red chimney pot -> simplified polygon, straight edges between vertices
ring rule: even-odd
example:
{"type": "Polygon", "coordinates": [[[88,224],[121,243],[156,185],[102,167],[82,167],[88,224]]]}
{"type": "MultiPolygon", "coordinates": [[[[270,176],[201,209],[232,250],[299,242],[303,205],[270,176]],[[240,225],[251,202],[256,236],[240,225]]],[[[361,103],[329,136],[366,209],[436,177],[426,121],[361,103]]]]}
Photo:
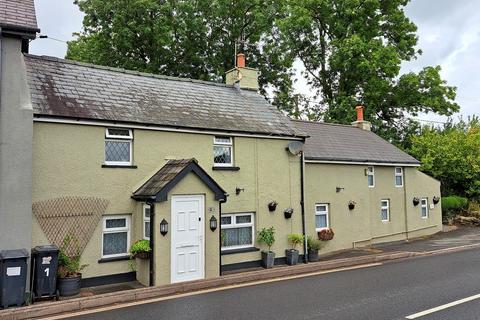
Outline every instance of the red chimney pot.
{"type": "Polygon", "coordinates": [[[357,117],[357,121],[364,121],[363,112],[364,108],[365,107],[360,105],[356,107],[357,117]]]}
{"type": "Polygon", "coordinates": [[[238,53],[237,56],[237,67],[240,68],[245,68],[245,55],[242,53],[238,53]]]}

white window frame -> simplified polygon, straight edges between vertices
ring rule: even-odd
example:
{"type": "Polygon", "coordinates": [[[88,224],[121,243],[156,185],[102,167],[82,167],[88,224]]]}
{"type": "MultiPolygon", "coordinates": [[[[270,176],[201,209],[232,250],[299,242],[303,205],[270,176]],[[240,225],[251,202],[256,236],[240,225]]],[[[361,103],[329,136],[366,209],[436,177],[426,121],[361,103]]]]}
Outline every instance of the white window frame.
{"type": "Polygon", "coordinates": [[[381,211],[380,210],[381,221],[384,222],[389,222],[390,220],[390,200],[388,199],[382,199],[381,202],[381,207],[380,205],[381,211]],[[385,209],[387,210],[387,220],[383,219],[382,214],[382,210],[385,209]],[[387,204],[385,207],[383,204],[385,201],[387,204]]]}
{"type": "Polygon", "coordinates": [[[223,147],[230,147],[231,161],[230,163],[215,163],[215,153],[213,153],[214,159],[214,163],[212,164],[216,167],[232,167],[234,164],[234,150],[233,141],[232,137],[220,136],[214,136],[213,150],[213,152],[216,146],[223,147]],[[217,141],[217,138],[222,139],[229,139],[229,142],[217,141]]]}
{"type": "Polygon", "coordinates": [[[400,188],[404,186],[404,171],[402,167],[395,167],[394,170],[394,177],[395,181],[394,182],[396,187],[400,188]],[[401,177],[401,185],[397,185],[397,177],[401,177]],[[397,172],[397,169],[400,169],[400,172],[397,172]]]}
{"type": "Polygon", "coordinates": [[[316,203],[315,206],[315,216],[320,215],[325,215],[326,217],[326,227],[321,228],[317,228],[316,225],[316,220],[315,223],[315,229],[316,231],[320,231],[326,229],[328,229],[330,226],[329,213],[329,204],[327,203],[316,203]],[[326,207],[326,211],[318,211],[317,208],[319,206],[324,206],[326,207]]]}
{"type": "Polygon", "coordinates": [[[366,170],[367,174],[367,183],[369,188],[374,188],[375,186],[375,167],[373,166],[368,166],[366,170]],[[373,185],[370,185],[369,182],[368,177],[371,176],[372,176],[373,185]]]}
{"type": "Polygon", "coordinates": [[[221,218],[230,217],[232,223],[229,225],[225,225],[221,224],[221,220],[220,218],[221,230],[230,229],[234,229],[244,227],[251,227],[252,229],[252,243],[249,245],[242,245],[230,246],[226,247],[222,246],[221,249],[222,251],[233,250],[237,249],[250,248],[254,247],[255,241],[255,218],[254,213],[246,213],[224,214],[221,215],[221,218]],[[249,223],[236,223],[236,216],[247,216],[247,215],[251,217],[251,222],[249,223]]]}
{"type": "MultiPolygon", "coordinates": [[[[132,153],[133,137],[133,133],[131,129],[121,128],[106,128],[105,135],[105,142],[107,142],[112,141],[110,142],[128,141],[129,143],[129,161],[107,161],[106,158],[104,164],[109,165],[128,166],[132,165],[132,153]],[[124,136],[120,135],[110,134],[109,130],[128,130],[129,135],[128,136],[124,136]]],[[[106,146],[105,144],[104,151],[106,157],[106,146]]]]}
{"type": "Polygon", "coordinates": [[[426,219],[430,216],[429,215],[428,198],[421,198],[420,202],[421,206],[420,207],[421,213],[421,217],[422,219],[426,219]],[[424,217],[423,212],[423,208],[425,208],[426,215],[424,217]]]}
{"type": "Polygon", "coordinates": [[[103,217],[102,225],[102,229],[101,252],[101,258],[109,258],[129,256],[130,236],[130,215],[109,215],[103,217]],[[127,232],[127,249],[126,253],[106,255],[103,254],[104,250],[104,234],[118,233],[121,232],[127,232]],[[126,219],[126,223],[125,227],[113,228],[107,228],[106,225],[107,220],[112,220],[115,219],[126,219]]]}
{"type": "MultiPolygon", "coordinates": [[[[142,208],[143,226],[143,239],[146,240],[150,240],[150,236],[148,235],[147,237],[146,232],[146,225],[147,221],[149,224],[151,220],[151,216],[147,217],[146,214],[146,208],[151,209],[151,208],[148,204],[144,203],[142,208]]],[[[152,226],[150,223],[150,228],[152,228],[152,226]]],[[[150,213],[151,215],[151,212],[150,213]]]]}

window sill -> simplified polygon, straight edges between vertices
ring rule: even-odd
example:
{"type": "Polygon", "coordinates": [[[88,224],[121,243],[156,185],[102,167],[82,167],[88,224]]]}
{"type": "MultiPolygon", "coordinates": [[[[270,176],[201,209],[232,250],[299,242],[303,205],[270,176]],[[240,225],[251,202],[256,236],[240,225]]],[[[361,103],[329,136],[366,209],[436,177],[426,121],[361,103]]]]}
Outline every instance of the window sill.
{"type": "Polygon", "coordinates": [[[228,166],[223,167],[221,166],[214,166],[213,165],[212,170],[219,171],[239,171],[240,169],[240,167],[228,166]]]}
{"type": "Polygon", "coordinates": [[[248,248],[233,249],[223,250],[221,251],[221,255],[227,255],[241,253],[253,252],[260,251],[260,249],[255,247],[250,247],[248,248]]]}
{"type": "Polygon", "coordinates": [[[128,255],[124,256],[115,257],[107,258],[100,258],[102,259],[98,260],[98,263],[104,263],[120,261],[124,261],[131,260],[130,256],[128,255]]]}
{"type": "Polygon", "coordinates": [[[137,166],[135,165],[112,165],[104,164],[100,167],[105,168],[118,168],[133,169],[137,169],[137,166]]]}

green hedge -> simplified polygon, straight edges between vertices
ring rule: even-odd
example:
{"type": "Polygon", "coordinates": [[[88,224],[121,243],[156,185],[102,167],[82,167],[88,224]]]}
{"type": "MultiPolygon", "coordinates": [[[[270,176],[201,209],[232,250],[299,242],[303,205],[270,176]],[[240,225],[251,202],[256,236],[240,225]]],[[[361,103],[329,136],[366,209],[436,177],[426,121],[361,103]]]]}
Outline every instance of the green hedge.
{"type": "Polygon", "coordinates": [[[460,211],[466,209],[468,204],[468,199],[463,197],[457,196],[449,196],[447,197],[442,197],[442,201],[441,205],[442,207],[442,213],[444,217],[449,217],[453,216],[460,211]]]}

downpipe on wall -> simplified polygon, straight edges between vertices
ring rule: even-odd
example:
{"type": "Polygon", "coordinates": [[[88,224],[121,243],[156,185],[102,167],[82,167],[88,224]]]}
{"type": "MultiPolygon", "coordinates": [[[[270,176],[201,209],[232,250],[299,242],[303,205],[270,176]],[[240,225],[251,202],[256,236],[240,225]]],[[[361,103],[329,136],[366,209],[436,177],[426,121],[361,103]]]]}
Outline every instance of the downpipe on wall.
{"type": "Polygon", "coordinates": [[[155,232],[156,227],[155,226],[155,197],[151,198],[148,202],[147,200],[147,205],[151,206],[150,207],[150,229],[149,233],[150,241],[150,249],[149,270],[149,286],[154,286],[155,284],[155,252],[154,248],[155,232]]]}
{"type": "Polygon", "coordinates": [[[301,166],[300,164],[301,172],[301,207],[302,229],[302,233],[304,237],[303,249],[304,253],[304,263],[308,263],[307,241],[306,229],[305,214],[305,189],[304,185],[305,167],[305,162],[304,153],[305,152],[301,151],[301,166]]]}

